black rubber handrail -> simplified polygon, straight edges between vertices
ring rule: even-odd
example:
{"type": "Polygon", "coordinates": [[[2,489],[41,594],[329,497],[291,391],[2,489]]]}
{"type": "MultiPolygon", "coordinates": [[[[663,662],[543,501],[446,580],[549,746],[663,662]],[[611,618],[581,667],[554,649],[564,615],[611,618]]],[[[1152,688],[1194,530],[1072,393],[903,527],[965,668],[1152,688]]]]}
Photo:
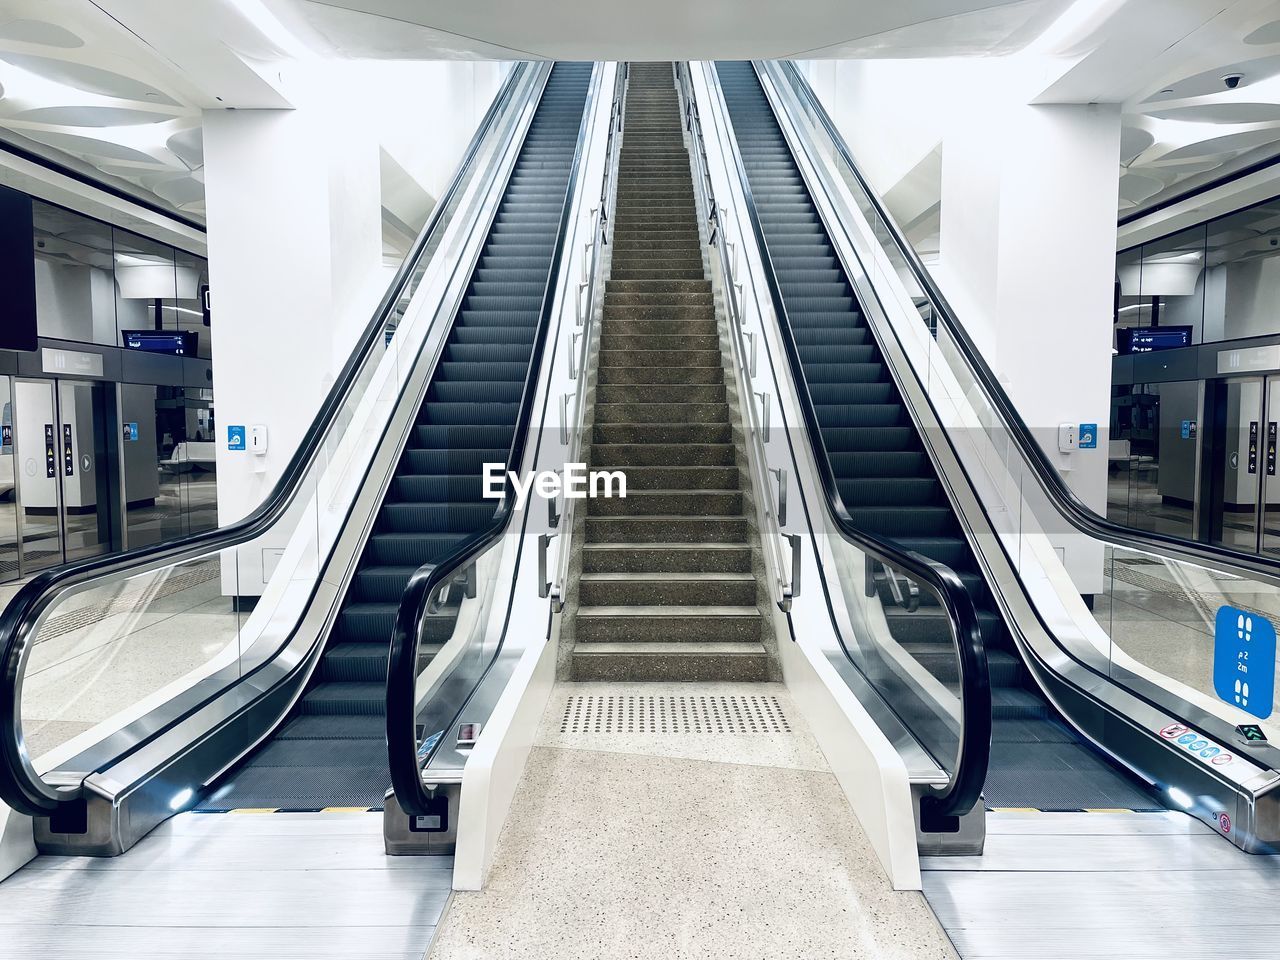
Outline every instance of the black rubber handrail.
{"type": "Polygon", "coordinates": [[[823,126],[832,143],[892,238],[895,247],[906,261],[915,280],[931,304],[987,398],[992,404],[1045,494],[1063,517],[1081,532],[1124,548],[1167,556],[1280,585],[1280,561],[1241,553],[1219,546],[1125,526],[1100,515],[1087,505],[1068,487],[1043,450],[914,249],[862,173],[826,111],[794,64],[781,60],[780,65],[823,126]]]}
{"type": "Polygon", "coordinates": [[[120,552],[73,563],[39,574],[19,590],[0,616],[0,799],[17,811],[32,816],[46,816],[56,811],[60,795],[34,772],[20,737],[20,688],[27,652],[34,642],[36,624],[61,591],[110,578],[138,574],[150,569],[178,564],[256,539],[278,522],[294,502],[336,416],[343,409],[368,356],[385,335],[385,329],[444,214],[461,187],[481,145],[532,65],[523,61],[515,65],[478,126],[450,182],[396,274],[284,471],[262,504],[243,519],[230,525],[132,551],[120,552]]]}
{"type": "Polygon", "coordinates": [[[884,565],[904,573],[935,590],[946,613],[956,647],[961,686],[961,724],[956,761],[945,791],[923,796],[921,803],[922,824],[928,825],[967,814],[979,802],[989,766],[992,722],[992,706],[989,667],[976,609],[967,587],[951,567],[860,529],[843,502],[822,434],[750,184],[734,137],[730,152],[743,194],[773,308],[779,320],[781,338],[808,435],[827,509],[842,537],[884,565]]]}
{"type": "Polygon", "coordinates": [[[548,330],[558,289],[566,235],[573,212],[572,203],[577,187],[585,139],[599,89],[593,78],[584,109],[537,325],[533,347],[522,392],[514,434],[506,462],[504,494],[490,523],[464,540],[439,561],[421,565],[410,578],[399,604],[388,659],[386,690],[386,733],[392,788],[401,810],[409,816],[428,816],[430,799],[421,778],[421,770],[444,741],[442,736],[427,757],[420,757],[416,728],[418,657],[421,635],[431,597],[502,538],[514,514],[515,492],[510,472],[518,469],[524,458],[548,330]]]}

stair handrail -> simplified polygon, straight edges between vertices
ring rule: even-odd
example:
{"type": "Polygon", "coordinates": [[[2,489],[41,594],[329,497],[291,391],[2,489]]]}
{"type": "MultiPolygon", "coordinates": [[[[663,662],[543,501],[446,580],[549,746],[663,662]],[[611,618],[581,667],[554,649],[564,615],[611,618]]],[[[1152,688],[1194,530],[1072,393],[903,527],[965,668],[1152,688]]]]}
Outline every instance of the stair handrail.
{"type": "MultiPolygon", "coordinates": [[[[420,565],[411,576],[399,602],[389,650],[386,686],[386,736],[392,787],[401,810],[410,817],[431,815],[431,798],[422,781],[422,771],[446,742],[441,736],[427,751],[420,753],[416,734],[418,655],[428,617],[432,614],[436,596],[503,537],[515,512],[516,497],[512,474],[524,461],[546,341],[558,288],[562,285],[561,266],[590,123],[595,112],[603,64],[594,68],[581,120],[552,259],[550,263],[514,433],[507,457],[503,495],[488,526],[470,535],[439,560],[420,565]]],[[[476,683],[482,682],[492,665],[492,660],[476,683]]],[[[457,714],[444,730],[452,729],[458,718],[457,714]]]]}
{"type": "MultiPolygon", "coordinates": [[[[24,668],[41,617],[62,591],[121,576],[134,576],[242,545],[263,535],[284,517],[305,487],[305,480],[322,453],[336,419],[351,398],[361,372],[375,348],[384,341],[388,327],[445,214],[465,182],[485,138],[507,108],[528,72],[540,68],[536,63],[522,61],[514,64],[473,134],[450,181],[403,260],[286,466],[265,499],[244,518],[225,526],[128,551],[121,551],[74,562],[40,573],[19,589],[0,615],[0,737],[0,801],[27,816],[49,816],[67,796],[37,776],[20,736],[21,686],[24,668]]],[[[151,739],[165,732],[157,729],[151,739]]]]}
{"type": "MultiPolygon", "coordinates": [[[[808,435],[826,510],[840,536],[885,566],[906,573],[934,590],[946,615],[956,649],[961,689],[960,730],[956,761],[945,788],[921,797],[922,823],[962,817],[979,803],[989,764],[992,723],[991,685],[985,646],[972,597],[962,580],[949,566],[859,528],[845,506],[827,452],[763,228],[735,135],[730,138],[726,148],[741,188],[793,384],[808,435]]],[[[720,114],[732,124],[714,64],[708,63],[706,68],[716,81],[708,85],[718,100],[720,114]]]]}
{"type": "MultiPolygon", "coordinates": [[[[629,61],[620,61],[617,66],[598,212],[593,224],[591,255],[586,266],[587,276],[575,307],[577,325],[581,327],[569,349],[577,357],[571,375],[575,376],[575,391],[561,398],[562,431],[569,432],[560,438],[570,448],[566,462],[576,462],[584,443],[587,387],[587,365],[600,330],[595,318],[595,306],[601,292],[602,252],[609,240],[613,225],[608,212],[611,197],[616,190],[618,160],[625,118],[625,100],[629,79],[629,61]],[[569,424],[567,406],[571,398],[574,405],[574,421],[569,424]]],[[[562,612],[565,603],[574,529],[575,500],[564,497],[564,508],[561,514],[554,514],[555,500],[548,501],[551,510],[550,525],[560,533],[544,535],[539,556],[544,556],[552,538],[559,537],[555,571],[551,579],[540,581],[540,587],[551,600],[553,612],[562,612]]]]}
{"type": "Polygon", "coordinates": [[[848,169],[909,268],[913,278],[943,325],[988,401],[1000,417],[1007,432],[1053,507],[1073,526],[1091,536],[1134,551],[1171,556],[1176,559],[1280,586],[1280,559],[1243,554],[1232,549],[1159,532],[1139,530],[1104,517],[1080,499],[1049,460],[986,359],[971,337],[924,263],[854,159],[833,121],[794,62],[781,60],[780,66],[790,85],[820,122],[840,159],[848,169]]]}
{"type": "Polygon", "coordinates": [[[753,473],[753,485],[764,501],[763,519],[768,529],[760,531],[762,541],[768,542],[774,560],[777,594],[774,600],[783,612],[788,612],[800,591],[801,554],[798,535],[783,533],[787,510],[785,476],[778,475],[779,492],[776,498],[770,495],[769,467],[765,447],[769,430],[767,420],[762,423],[756,412],[753,361],[758,353],[754,338],[750,348],[746,345],[744,330],[745,319],[741,303],[742,283],[736,279],[736,258],[730,250],[723,221],[727,211],[718,204],[706,149],[705,137],[688,63],[682,61],[678,64],[679,92],[684,105],[682,122],[690,137],[690,151],[694,167],[695,194],[704,202],[708,244],[714,249],[724,278],[723,286],[733,358],[746,386],[740,397],[746,442],[753,447],[753,455],[748,457],[753,473]],[[783,539],[789,543],[789,555],[782,550],[783,539]]]}

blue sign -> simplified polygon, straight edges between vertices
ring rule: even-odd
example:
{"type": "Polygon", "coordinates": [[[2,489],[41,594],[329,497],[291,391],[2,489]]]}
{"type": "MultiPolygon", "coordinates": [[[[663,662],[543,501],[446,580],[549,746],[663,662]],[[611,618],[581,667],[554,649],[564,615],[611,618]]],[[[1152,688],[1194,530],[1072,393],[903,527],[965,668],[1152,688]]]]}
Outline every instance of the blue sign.
{"type": "Polygon", "coordinates": [[[246,451],[246,427],[243,425],[229,425],[227,428],[227,449],[230,451],[246,451]]]}
{"type": "Polygon", "coordinates": [[[136,442],[139,438],[138,424],[135,422],[124,423],[124,440],[132,442],[136,442]]]}
{"type": "Polygon", "coordinates": [[[1098,428],[1096,423],[1080,423],[1078,433],[1078,449],[1096,449],[1098,444],[1098,428]]]}
{"type": "Polygon", "coordinates": [[[1273,708],[1277,639],[1274,625],[1264,616],[1225,605],[1220,607],[1216,615],[1213,675],[1214,689],[1219,698],[1261,719],[1269,718],[1273,708]]]}
{"type": "Polygon", "coordinates": [[[1183,420],[1181,423],[1180,435],[1182,439],[1191,439],[1191,425],[1192,421],[1188,420],[1183,420]]]}

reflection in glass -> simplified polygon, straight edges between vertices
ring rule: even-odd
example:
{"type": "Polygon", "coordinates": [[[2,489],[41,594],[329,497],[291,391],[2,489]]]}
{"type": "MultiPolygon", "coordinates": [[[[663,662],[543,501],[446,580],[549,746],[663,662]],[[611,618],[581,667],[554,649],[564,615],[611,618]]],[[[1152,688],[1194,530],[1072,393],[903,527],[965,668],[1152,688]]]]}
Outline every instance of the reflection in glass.
{"type": "Polygon", "coordinates": [[[114,267],[112,230],[109,226],[55,206],[37,201],[33,205],[35,228],[34,248],[37,298],[37,328],[41,337],[111,345],[116,344],[116,307],[112,288],[114,267]]]}
{"type": "Polygon", "coordinates": [[[13,432],[14,428],[13,413],[12,378],[0,375],[0,582],[19,576],[17,520],[17,499],[13,432]]]}
{"type": "Polygon", "coordinates": [[[18,379],[14,383],[14,444],[18,478],[19,515],[22,568],[25,575],[62,562],[62,544],[59,520],[60,492],[56,430],[57,419],[53,382],[18,379]]]}

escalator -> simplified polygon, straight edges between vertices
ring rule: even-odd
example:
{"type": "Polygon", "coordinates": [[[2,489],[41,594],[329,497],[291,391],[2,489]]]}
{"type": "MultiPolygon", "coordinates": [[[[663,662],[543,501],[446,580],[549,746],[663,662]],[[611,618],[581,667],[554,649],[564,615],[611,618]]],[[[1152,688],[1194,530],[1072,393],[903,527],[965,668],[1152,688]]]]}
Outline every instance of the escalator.
{"type": "MultiPolygon", "coordinates": [[[[856,526],[953,569],[972,596],[987,655],[992,693],[991,758],[983,795],[988,806],[1064,810],[1104,808],[1148,809],[1160,805],[1142,783],[1114,765],[1064,723],[1028,673],[926,449],[810,195],[751,63],[719,62],[716,68],[762,230],[765,247],[785,309],[778,314],[802,370],[803,386],[821,430],[814,451],[829,463],[843,507],[856,526]]],[[[878,584],[892,638],[944,684],[953,687],[959,682],[945,612],[924,596],[919,610],[895,602],[888,577],[878,584]]]]}
{"type": "MultiPolygon", "coordinates": [[[[592,70],[591,63],[555,64],[424,401],[419,411],[312,683],[280,731],[199,805],[204,809],[269,808],[380,807],[390,781],[385,744],[385,694],[388,651],[400,600],[415,569],[441,559],[493,517],[495,504],[481,496],[483,463],[507,463],[538,326],[592,70]]],[[[429,657],[453,630],[449,617],[430,620],[437,642],[419,648],[429,657]]]]}
{"type": "MultiPolygon", "coordinates": [[[[183,810],[381,808],[391,780],[386,746],[388,666],[397,618],[417,574],[443,562],[506,510],[507,501],[483,498],[483,465],[520,462],[547,365],[568,280],[561,254],[586,197],[579,167],[606,124],[597,116],[603,72],[590,63],[513,64],[445,189],[274,488],[249,516],[218,530],[62,568],[28,583],[0,615],[0,701],[0,842],[26,840],[13,863],[31,852],[108,856],[124,853],[161,822],[183,810]],[[40,682],[48,673],[45,625],[88,604],[118,604],[127,596],[130,615],[105,622],[93,636],[101,651],[92,689],[40,682]],[[84,704],[95,710],[75,734],[41,756],[30,756],[24,728],[84,704]],[[151,638],[142,655],[119,655],[148,624],[151,638]],[[5,832],[10,811],[32,818],[5,832]],[[34,697],[49,713],[32,713],[34,697]]],[[[424,668],[441,678],[441,687],[414,701],[448,713],[472,694],[482,651],[454,648],[436,657],[467,605],[461,596],[437,596],[408,670],[410,687],[424,668]]]]}

